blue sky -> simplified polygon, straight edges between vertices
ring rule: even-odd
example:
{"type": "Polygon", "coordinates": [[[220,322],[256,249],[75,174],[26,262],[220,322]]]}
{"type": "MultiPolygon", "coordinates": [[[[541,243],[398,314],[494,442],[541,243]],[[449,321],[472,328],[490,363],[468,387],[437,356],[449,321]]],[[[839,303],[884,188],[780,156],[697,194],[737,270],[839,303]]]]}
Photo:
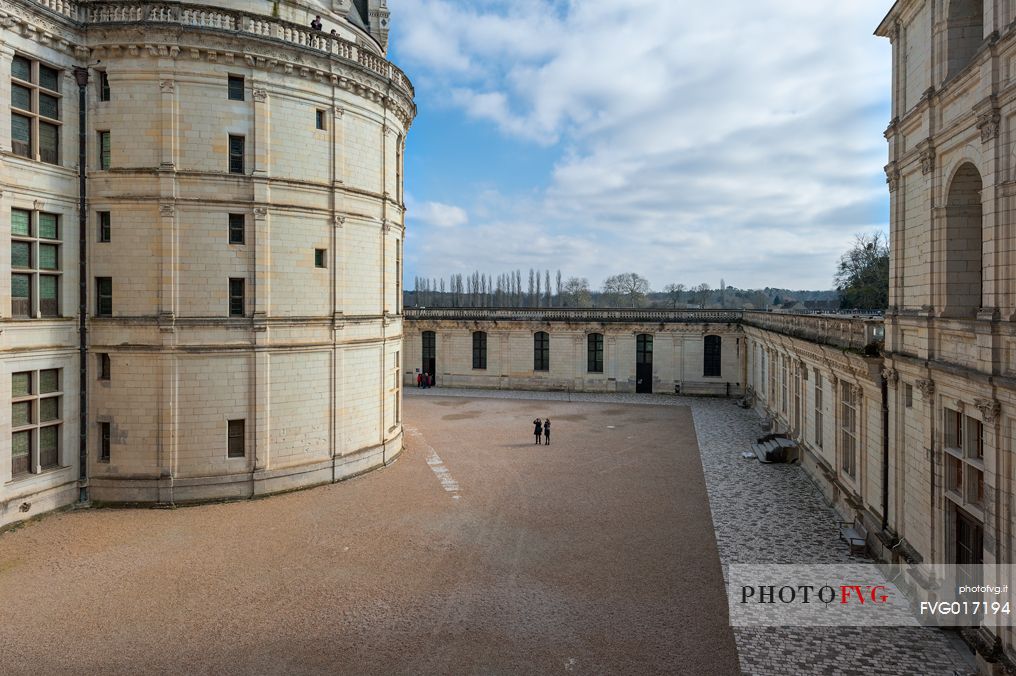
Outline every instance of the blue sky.
{"type": "Polygon", "coordinates": [[[827,3],[810,0],[714,0],[708,4],[680,0],[388,0],[393,20],[389,55],[415,82],[419,112],[408,137],[406,160],[406,287],[412,289],[414,276],[439,277],[478,270],[492,274],[533,267],[586,278],[595,289],[609,274],[638,271],[658,290],[671,283],[800,288],[831,288],[835,261],[858,233],[887,228],[886,145],[882,133],[889,119],[890,46],[871,34],[892,3],[886,0],[827,3]]]}

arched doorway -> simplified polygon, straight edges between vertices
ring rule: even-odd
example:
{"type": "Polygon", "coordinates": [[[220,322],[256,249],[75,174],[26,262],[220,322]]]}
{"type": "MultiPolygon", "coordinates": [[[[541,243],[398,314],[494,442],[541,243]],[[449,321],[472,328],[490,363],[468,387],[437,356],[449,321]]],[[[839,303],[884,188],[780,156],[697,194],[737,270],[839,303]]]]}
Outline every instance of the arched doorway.
{"type": "Polygon", "coordinates": [[[943,275],[939,281],[944,291],[943,315],[953,317],[973,317],[982,305],[982,267],[983,217],[981,199],[982,181],[978,170],[970,163],[964,163],[952,178],[947,197],[943,253],[944,258],[943,275]]]}
{"type": "Polygon", "coordinates": [[[641,393],[651,393],[653,390],[653,336],[650,334],[639,334],[636,338],[636,392],[641,393]]]}

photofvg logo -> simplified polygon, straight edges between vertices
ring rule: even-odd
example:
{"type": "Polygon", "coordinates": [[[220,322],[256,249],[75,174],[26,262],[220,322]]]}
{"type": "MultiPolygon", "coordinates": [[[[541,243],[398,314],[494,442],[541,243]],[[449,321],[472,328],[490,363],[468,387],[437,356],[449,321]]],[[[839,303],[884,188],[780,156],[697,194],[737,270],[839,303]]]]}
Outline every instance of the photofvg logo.
{"type": "Polygon", "coordinates": [[[1016,604],[1010,599],[1009,588],[1016,588],[1016,565],[990,565],[968,566],[923,564],[918,566],[859,563],[839,565],[757,565],[733,564],[727,569],[728,602],[731,626],[938,626],[1016,626],[1016,604]]]}

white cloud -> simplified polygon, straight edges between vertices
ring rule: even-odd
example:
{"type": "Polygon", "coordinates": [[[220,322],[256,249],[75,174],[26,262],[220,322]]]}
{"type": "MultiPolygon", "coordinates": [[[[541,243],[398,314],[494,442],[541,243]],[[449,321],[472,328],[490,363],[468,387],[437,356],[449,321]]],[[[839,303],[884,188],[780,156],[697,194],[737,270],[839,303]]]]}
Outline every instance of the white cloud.
{"type": "MultiPolygon", "coordinates": [[[[540,195],[523,199],[505,194],[504,208],[476,225],[478,234],[491,227],[506,237],[541,237],[542,246],[557,246],[570,258],[555,265],[596,280],[623,269],[639,270],[662,286],[669,281],[726,281],[742,286],[791,285],[829,287],[836,257],[858,231],[884,226],[885,191],[878,178],[887,153],[881,131],[888,119],[889,43],[871,35],[889,2],[817,3],[812,0],[715,0],[709,4],[661,0],[585,0],[570,2],[481,0],[466,8],[443,0],[406,0],[392,9],[401,25],[399,51],[431,82],[440,85],[440,97],[474,119],[489,121],[503,134],[517,139],[522,153],[530,143],[557,145],[561,152],[540,195]]],[[[537,264],[533,246],[498,246],[467,258],[469,266],[493,271],[537,264]]],[[[448,261],[429,256],[427,274],[458,272],[448,261]]],[[[452,257],[455,243],[441,243],[452,257]]]]}
{"type": "Polygon", "coordinates": [[[409,217],[416,221],[442,228],[452,228],[462,226],[468,223],[469,219],[466,211],[461,207],[430,201],[418,205],[409,207],[409,217]]]}

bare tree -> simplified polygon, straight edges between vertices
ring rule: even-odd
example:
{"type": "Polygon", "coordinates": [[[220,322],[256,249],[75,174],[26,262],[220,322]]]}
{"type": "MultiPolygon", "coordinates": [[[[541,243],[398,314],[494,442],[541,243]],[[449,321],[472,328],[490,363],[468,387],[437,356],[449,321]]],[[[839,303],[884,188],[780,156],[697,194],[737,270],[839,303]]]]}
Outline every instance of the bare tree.
{"type": "Polygon", "coordinates": [[[665,286],[664,290],[668,297],[668,301],[671,305],[672,308],[676,308],[685,289],[685,285],[678,283],[672,283],[665,286]]]}
{"type": "Polygon", "coordinates": [[[557,305],[561,307],[562,283],[562,276],[559,268],[556,273],[556,289],[557,305]]]}
{"type": "Polygon", "coordinates": [[[568,307],[589,307],[591,304],[591,296],[588,279],[584,278],[570,277],[564,285],[563,290],[563,304],[568,307]]]}
{"type": "Polygon", "coordinates": [[[607,278],[604,283],[603,288],[604,293],[614,298],[619,302],[623,300],[633,308],[644,304],[646,295],[650,290],[649,281],[635,273],[622,273],[607,278]]]}

